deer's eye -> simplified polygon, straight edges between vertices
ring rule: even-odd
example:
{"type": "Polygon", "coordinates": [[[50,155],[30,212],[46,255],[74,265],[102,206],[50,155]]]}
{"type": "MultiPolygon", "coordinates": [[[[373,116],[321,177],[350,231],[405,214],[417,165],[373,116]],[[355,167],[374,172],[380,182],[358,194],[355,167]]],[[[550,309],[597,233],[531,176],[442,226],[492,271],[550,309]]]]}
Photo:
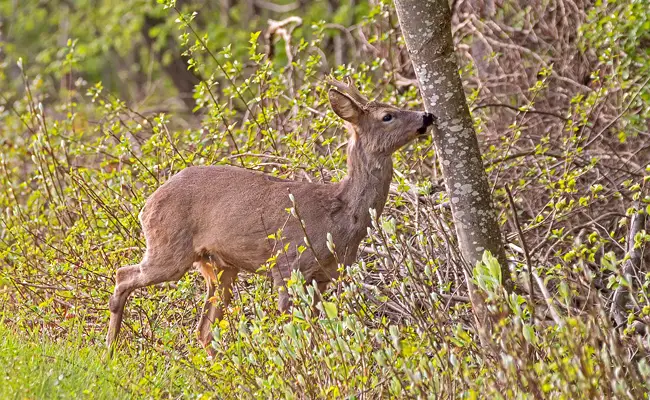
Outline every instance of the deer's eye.
{"type": "Polygon", "coordinates": [[[385,114],[387,115],[384,115],[382,119],[384,122],[388,122],[392,120],[393,118],[394,117],[390,114],[385,114]]]}

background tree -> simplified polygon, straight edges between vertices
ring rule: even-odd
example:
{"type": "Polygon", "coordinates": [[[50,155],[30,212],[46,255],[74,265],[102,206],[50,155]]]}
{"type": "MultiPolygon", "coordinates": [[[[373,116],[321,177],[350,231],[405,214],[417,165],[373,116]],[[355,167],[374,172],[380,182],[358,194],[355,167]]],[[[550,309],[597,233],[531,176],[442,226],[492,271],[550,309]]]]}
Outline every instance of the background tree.
{"type": "Polygon", "coordinates": [[[414,0],[396,0],[395,4],[407,47],[419,84],[426,110],[438,117],[437,128],[434,135],[438,159],[444,175],[461,252],[466,262],[473,267],[482,257],[485,250],[489,251],[501,262],[504,279],[509,278],[503,242],[492,201],[492,197],[474,128],[474,124],[467,105],[465,94],[459,74],[451,33],[451,14],[447,0],[422,1],[414,0]]]}
{"type": "MultiPolygon", "coordinates": [[[[501,274],[505,287],[512,288],[511,281],[499,224],[492,203],[492,195],[485,171],[483,161],[459,73],[451,33],[451,13],[447,0],[422,1],[418,0],[394,0],[400,24],[419,85],[426,109],[438,118],[434,135],[436,158],[441,167],[447,190],[459,246],[464,261],[472,268],[481,261],[484,253],[488,251],[496,257],[501,267],[501,274]]],[[[482,296],[477,293],[466,267],[463,271],[475,313],[481,327],[483,344],[489,343],[488,333],[491,329],[490,317],[482,296]]]]}

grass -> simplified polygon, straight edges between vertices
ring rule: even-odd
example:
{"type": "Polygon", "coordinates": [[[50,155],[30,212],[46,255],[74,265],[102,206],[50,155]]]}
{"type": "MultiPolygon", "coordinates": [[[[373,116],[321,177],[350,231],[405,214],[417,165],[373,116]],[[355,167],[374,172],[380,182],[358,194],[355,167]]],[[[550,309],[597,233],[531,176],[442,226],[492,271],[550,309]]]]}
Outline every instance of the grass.
{"type": "Polygon", "coordinates": [[[185,397],[189,394],[199,395],[194,391],[204,386],[194,380],[193,371],[161,354],[151,351],[136,353],[129,353],[129,349],[122,349],[117,358],[106,361],[104,348],[101,343],[85,343],[82,335],[75,335],[57,341],[53,341],[35,332],[31,333],[19,332],[0,322],[0,399],[104,399],[185,397]]]}

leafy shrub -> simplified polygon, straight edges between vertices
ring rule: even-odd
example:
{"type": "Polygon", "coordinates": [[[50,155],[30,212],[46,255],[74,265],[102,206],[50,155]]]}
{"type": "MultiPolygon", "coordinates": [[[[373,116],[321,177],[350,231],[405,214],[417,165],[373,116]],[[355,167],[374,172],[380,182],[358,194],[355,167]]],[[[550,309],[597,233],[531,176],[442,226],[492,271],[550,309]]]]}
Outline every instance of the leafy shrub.
{"type": "MultiPolygon", "coordinates": [[[[360,52],[347,64],[331,69],[319,46],[333,36],[330,22],[309,22],[293,32],[288,54],[280,42],[272,58],[262,46],[263,36],[238,25],[233,46],[226,46],[218,34],[200,29],[205,18],[167,2],[166,7],[145,12],[168,17],[158,29],[179,29],[180,43],[193,71],[203,78],[194,90],[195,114],[141,111],[96,80],[87,46],[72,39],[63,47],[47,42],[46,54],[8,66],[1,83],[10,93],[1,112],[0,204],[3,208],[0,235],[0,293],[5,341],[0,359],[8,368],[35,365],[30,371],[42,377],[62,370],[74,378],[59,396],[213,397],[354,398],[402,397],[523,398],[645,398],[650,371],[646,358],[647,288],[643,255],[632,279],[624,271],[633,249],[643,249],[648,237],[644,229],[629,234],[633,214],[644,215],[648,202],[644,152],[620,156],[643,144],[640,124],[648,103],[645,84],[636,76],[650,65],[642,52],[608,70],[612,58],[592,57],[588,52],[606,44],[588,31],[604,24],[616,31],[613,49],[620,53],[642,42],[625,35],[638,25],[578,9],[558,26],[564,41],[551,49],[543,48],[545,40],[520,39],[520,47],[507,46],[488,54],[473,46],[484,41],[496,48],[519,33],[496,28],[508,25],[527,30],[529,17],[539,20],[530,32],[544,39],[550,14],[533,7],[527,11],[510,2],[487,22],[482,18],[455,25],[459,48],[470,51],[461,61],[501,221],[510,253],[511,269],[519,284],[516,293],[504,292],[497,262],[486,253],[482,264],[467,267],[460,258],[431,138],[417,141],[395,155],[395,179],[384,215],[375,218],[357,264],[349,266],[315,313],[311,306],[315,289],[297,273],[288,284],[296,299],[291,315],[278,315],[272,285],[260,276],[246,276],[236,286],[236,297],[226,318],[215,327],[217,358],[209,362],[193,336],[203,286],[194,273],[177,282],[139,290],[129,300],[118,359],[102,370],[99,363],[115,269],[140,261],[144,247],[137,216],[146,198],[171,175],[190,165],[231,164],[291,179],[333,182],[345,177],[345,130],[326,104],[325,74],[353,77],[363,93],[403,107],[421,107],[408,60],[390,3],[360,4],[363,14],[356,33],[360,52]],[[481,336],[470,306],[464,276],[467,271],[487,300],[488,312],[499,321],[487,337],[481,336]],[[56,89],[48,80],[45,62],[57,69],[85,71],[85,78],[56,89]],[[501,69],[518,91],[501,93],[482,73],[501,69]],[[619,324],[612,315],[612,299],[617,292],[630,294],[617,311],[625,320],[619,324]],[[103,380],[95,394],[81,392],[84,382],[100,382],[103,374],[115,374],[115,381],[103,380]],[[54,364],[48,369],[28,357],[42,350],[54,364]],[[589,65],[590,82],[577,84],[580,68],[571,63],[589,65]],[[20,332],[32,340],[46,336],[47,342],[37,349],[18,338],[20,332]],[[509,78],[508,70],[531,72],[524,77],[509,78]],[[78,358],[82,367],[67,369],[68,361],[78,358]],[[582,23],[583,37],[569,35],[582,23]]],[[[39,395],[23,379],[3,394],[39,395]]],[[[468,4],[459,1],[455,19],[466,14],[468,4]]],[[[636,5],[611,5],[627,15],[636,5]]],[[[343,24],[344,15],[336,13],[331,20],[343,24]]]]}

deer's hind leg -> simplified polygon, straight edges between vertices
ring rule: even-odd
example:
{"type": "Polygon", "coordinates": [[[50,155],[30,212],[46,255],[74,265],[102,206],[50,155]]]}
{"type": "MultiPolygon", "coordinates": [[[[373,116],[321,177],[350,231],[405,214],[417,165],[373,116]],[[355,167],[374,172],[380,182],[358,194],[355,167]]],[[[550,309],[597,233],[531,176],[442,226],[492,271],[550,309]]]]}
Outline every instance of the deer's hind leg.
{"type": "Polygon", "coordinates": [[[116,271],[116,282],[114,292],[109,301],[110,319],[107,337],[107,346],[109,350],[109,357],[112,356],[114,342],[118,335],[122,324],[124,309],[128,297],[135,289],[159,283],[178,280],[192,267],[193,257],[192,251],[176,253],[166,251],[158,252],[152,252],[148,249],[143,261],[139,264],[122,267],[116,271]]]}
{"type": "Polygon", "coordinates": [[[120,267],[116,273],[116,282],[114,292],[109,301],[110,317],[109,327],[107,337],[107,346],[109,349],[109,356],[113,354],[113,343],[119,333],[122,323],[125,303],[132,291],[139,287],[140,264],[120,267]]]}
{"type": "Polygon", "coordinates": [[[216,353],[212,345],[213,338],[212,331],[212,325],[223,318],[225,311],[231,302],[233,291],[233,285],[236,279],[238,271],[236,269],[215,267],[211,264],[203,260],[199,261],[199,271],[206,282],[206,297],[197,328],[198,340],[205,349],[210,357],[214,357],[216,353]],[[216,304],[214,297],[218,286],[218,297],[219,304],[216,304]]]}

